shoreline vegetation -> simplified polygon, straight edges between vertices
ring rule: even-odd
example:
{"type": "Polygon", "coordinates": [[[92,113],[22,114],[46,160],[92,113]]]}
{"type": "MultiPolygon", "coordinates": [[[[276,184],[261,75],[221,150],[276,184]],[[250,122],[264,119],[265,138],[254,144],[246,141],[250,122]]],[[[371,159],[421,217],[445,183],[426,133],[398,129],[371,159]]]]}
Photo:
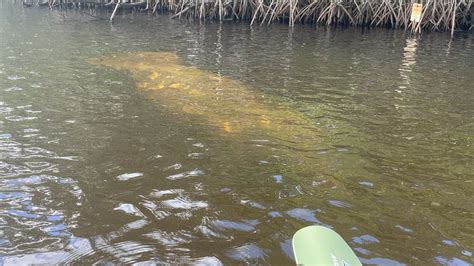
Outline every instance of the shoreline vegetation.
{"type": "Polygon", "coordinates": [[[297,23],[333,26],[337,25],[346,26],[381,27],[410,30],[414,32],[429,31],[452,31],[459,30],[470,31],[474,29],[474,0],[354,0],[23,0],[23,5],[27,7],[34,6],[47,6],[51,8],[73,8],[86,9],[92,11],[101,9],[111,12],[110,20],[112,21],[118,9],[129,9],[133,12],[164,13],[171,14],[172,18],[181,18],[202,21],[206,20],[217,21],[247,21],[252,25],[278,23],[287,23],[290,27],[297,23]],[[419,22],[410,21],[412,9],[414,3],[423,4],[419,22]]]}

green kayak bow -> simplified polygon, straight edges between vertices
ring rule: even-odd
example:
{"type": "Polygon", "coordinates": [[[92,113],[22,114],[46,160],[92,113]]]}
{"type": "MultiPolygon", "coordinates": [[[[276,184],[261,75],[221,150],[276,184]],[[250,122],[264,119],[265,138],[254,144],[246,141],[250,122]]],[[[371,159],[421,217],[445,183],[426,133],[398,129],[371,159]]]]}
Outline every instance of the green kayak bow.
{"type": "Polygon", "coordinates": [[[340,235],[327,227],[319,226],[309,226],[299,230],[294,234],[292,242],[296,263],[299,265],[323,265],[346,266],[355,266],[362,265],[361,263],[353,251],[340,235]]]}

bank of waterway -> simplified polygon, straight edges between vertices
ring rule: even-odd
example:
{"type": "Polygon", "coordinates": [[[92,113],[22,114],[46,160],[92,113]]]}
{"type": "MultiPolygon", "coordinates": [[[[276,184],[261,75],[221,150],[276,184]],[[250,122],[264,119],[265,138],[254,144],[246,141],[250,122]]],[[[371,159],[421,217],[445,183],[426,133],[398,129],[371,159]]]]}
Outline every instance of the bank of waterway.
{"type": "Polygon", "coordinates": [[[22,0],[23,6],[30,7],[34,5],[47,6],[52,9],[62,9],[77,8],[88,13],[93,16],[97,16],[97,10],[110,12],[109,16],[112,22],[116,14],[129,11],[150,14],[160,13],[171,14],[173,18],[190,19],[196,21],[247,21],[252,25],[257,24],[264,25],[276,22],[287,23],[291,27],[297,23],[331,26],[337,25],[346,26],[379,27],[408,30],[420,34],[422,30],[435,31],[448,31],[453,34],[455,30],[471,31],[474,25],[474,0],[457,0],[441,1],[423,0],[419,1],[403,0],[396,1],[374,0],[311,0],[307,1],[289,0],[240,0],[230,1],[212,0],[200,1],[178,0],[120,0],[116,1],[96,0],[52,0],[44,1],[22,0]]]}
{"type": "Polygon", "coordinates": [[[402,31],[349,29],[328,30],[306,26],[296,27],[290,32],[285,24],[251,28],[244,24],[189,23],[160,16],[125,15],[113,24],[76,12],[49,11],[0,3],[0,259],[3,263],[50,262],[130,262],[292,263],[290,238],[298,228],[315,223],[331,226],[342,235],[365,263],[446,264],[472,265],[474,248],[473,170],[474,94],[474,41],[470,34],[455,33],[453,40],[445,34],[431,33],[415,39],[402,31]]]}

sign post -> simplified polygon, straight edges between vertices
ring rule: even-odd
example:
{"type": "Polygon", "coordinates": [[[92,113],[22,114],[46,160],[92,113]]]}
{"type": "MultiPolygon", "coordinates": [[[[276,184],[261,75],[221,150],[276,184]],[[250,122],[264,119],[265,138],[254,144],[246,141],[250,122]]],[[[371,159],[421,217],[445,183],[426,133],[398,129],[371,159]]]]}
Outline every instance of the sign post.
{"type": "Polygon", "coordinates": [[[423,5],[419,3],[413,3],[412,8],[411,16],[410,21],[413,22],[419,23],[421,18],[422,11],[423,5]]]}

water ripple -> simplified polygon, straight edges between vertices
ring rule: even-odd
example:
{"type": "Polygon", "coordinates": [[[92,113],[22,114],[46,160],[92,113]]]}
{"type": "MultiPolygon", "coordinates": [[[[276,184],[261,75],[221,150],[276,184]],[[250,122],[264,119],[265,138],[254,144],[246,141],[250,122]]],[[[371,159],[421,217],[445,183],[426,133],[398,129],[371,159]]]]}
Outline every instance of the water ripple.
{"type": "Polygon", "coordinates": [[[176,180],[185,178],[201,176],[204,175],[204,171],[203,171],[199,169],[196,169],[189,171],[173,175],[165,177],[168,179],[171,180],[176,180]]]}

